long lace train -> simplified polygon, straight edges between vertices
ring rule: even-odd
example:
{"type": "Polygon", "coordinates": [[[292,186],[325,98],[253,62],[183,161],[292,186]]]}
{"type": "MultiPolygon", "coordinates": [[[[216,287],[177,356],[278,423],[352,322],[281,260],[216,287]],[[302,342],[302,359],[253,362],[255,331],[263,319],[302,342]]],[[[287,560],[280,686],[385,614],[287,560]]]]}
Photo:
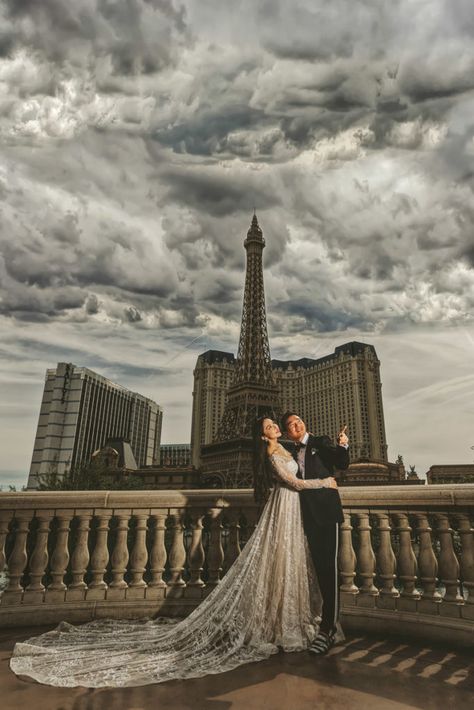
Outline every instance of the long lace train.
{"type": "Polygon", "coordinates": [[[119,621],[107,619],[76,626],[63,622],[54,630],[16,644],[10,664],[14,672],[45,684],[68,687],[133,686],[218,673],[230,670],[242,664],[267,658],[281,647],[287,651],[304,650],[315,636],[320,608],[320,597],[302,526],[298,493],[277,485],[272,491],[255,530],[238,558],[220,583],[188,617],[179,621],[162,619],[119,621]]]}

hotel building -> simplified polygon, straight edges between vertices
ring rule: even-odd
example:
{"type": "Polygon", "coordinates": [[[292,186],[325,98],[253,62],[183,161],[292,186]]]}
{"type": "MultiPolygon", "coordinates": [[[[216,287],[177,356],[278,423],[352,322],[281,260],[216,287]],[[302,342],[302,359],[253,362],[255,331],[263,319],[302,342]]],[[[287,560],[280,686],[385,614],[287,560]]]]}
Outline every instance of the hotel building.
{"type": "Polygon", "coordinates": [[[84,367],[78,367],[70,363],[58,363],[56,369],[47,369],[41,406],[27,488],[36,488],[38,483],[37,475],[54,472],[60,475],[73,467],[90,462],[92,454],[103,447],[110,438],[129,440],[136,462],[139,467],[158,463],[163,412],[161,407],[154,401],[127,389],[84,367]]]}
{"type": "MultiPolygon", "coordinates": [[[[335,348],[334,353],[318,359],[304,358],[288,361],[272,360],[272,370],[280,390],[281,411],[294,410],[303,418],[309,431],[317,435],[327,434],[334,439],[343,424],[347,424],[351,448],[351,458],[353,462],[361,458],[387,462],[387,450],[380,375],[380,363],[373,345],[356,342],[350,342],[335,348]]],[[[194,372],[193,405],[191,439],[191,460],[194,467],[199,468],[201,447],[213,441],[224,410],[226,394],[232,380],[235,364],[234,354],[212,350],[201,354],[198,358],[194,372]]]]}

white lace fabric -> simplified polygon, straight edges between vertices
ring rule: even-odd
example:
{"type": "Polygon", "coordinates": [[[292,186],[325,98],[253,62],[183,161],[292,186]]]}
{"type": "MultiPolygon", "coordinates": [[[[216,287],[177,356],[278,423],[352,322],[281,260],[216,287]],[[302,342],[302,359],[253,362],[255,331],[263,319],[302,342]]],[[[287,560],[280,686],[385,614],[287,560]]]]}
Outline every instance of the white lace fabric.
{"type": "MultiPolygon", "coordinates": [[[[16,674],[29,677],[43,684],[65,687],[139,686],[174,679],[191,678],[228,671],[242,664],[262,660],[281,650],[298,651],[306,649],[317,633],[320,608],[320,596],[303,529],[298,494],[277,481],[253,533],[238,558],[218,585],[189,616],[181,620],[156,619],[134,620],[97,620],[78,626],[63,622],[54,630],[16,644],[9,666],[16,674]]],[[[296,477],[297,465],[294,460],[281,454],[274,472],[296,477]]],[[[289,484],[280,477],[281,483],[289,484]]]]}

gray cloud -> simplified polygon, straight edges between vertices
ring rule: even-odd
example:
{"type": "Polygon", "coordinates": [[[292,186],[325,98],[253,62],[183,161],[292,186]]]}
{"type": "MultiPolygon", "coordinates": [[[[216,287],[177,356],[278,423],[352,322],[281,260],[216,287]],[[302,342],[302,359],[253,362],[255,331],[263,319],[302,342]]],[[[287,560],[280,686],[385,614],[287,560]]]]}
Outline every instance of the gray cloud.
{"type": "Polygon", "coordinates": [[[199,174],[192,170],[174,169],[164,173],[163,177],[169,188],[167,198],[174,202],[183,203],[188,207],[213,216],[224,217],[238,212],[247,215],[251,213],[252,207],[258,204],[260,209],[270,209],[281,202],[281,198],[274,191],[274,185],[262,183],[258,174],[253,175],[247,171],[239,174],[234,171],[227,175],[216,169],[203,167],[199,174]]]}
{"type": "Polygon", "coordinates": [[[115,70],[119,74],[136,73],[137,70],[146,73],[156,71],[168,65],[173,57],[176,39],[187,34],[184,9],[174,5],[172,0],[137,0],[133,2],[116,3],[105,0],[87,0],[76,5],[63,0],[48,0],[38,3],[33,0],[7,0],[3,4],[5,28],[2,36],[10,39],[4,41],[11,51],[15,47],[29,46],[56,62],[67,59],[77,64],[87,64],[88,54],[92,51],[96,57],[110,56],[115,70]]]}
{"type": "MultiPolygon", "coordinates": [[[[470,328],[474,304],[473,201],[474,15],[469,0],[433,0],[428,15],[418,3],[335,0],[331,2],[244,0],[234,6],[212,0],[109,2],[103,0],[0,2],[0,253],[0,314],[6,342],[13,342],[17,327],[25,330],[42,351],[42,367],[64,356],[84,361],[140,389],[160,383],[155,396],[174,408],[169,416],[179,429],[191,386],[190,376],[196,355],[208,347],[236,350],[245,263],[243,241],[255,206],[265,235],[265,283],[272,345],[282,357],[312,355],[315,337],[324,344],[361,336],[388,339],[425,328],[470,328]],[[146,345],[146,363],[137,356],[137,339],[146,345]],[[177,358],[179,374],[168,370],[177,358]],[[101,343],[111,340],[114,354],[101,343]]],[[[23,358],[27,345],[16,351],[23,358]]]]}

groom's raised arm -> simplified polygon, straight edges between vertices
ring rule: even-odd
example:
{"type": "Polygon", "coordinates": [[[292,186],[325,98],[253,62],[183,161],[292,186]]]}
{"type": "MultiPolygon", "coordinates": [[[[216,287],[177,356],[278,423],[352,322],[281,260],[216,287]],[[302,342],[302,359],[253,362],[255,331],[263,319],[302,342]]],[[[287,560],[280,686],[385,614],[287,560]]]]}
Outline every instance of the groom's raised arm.
{"type": "Polygon", "coordinates": [[[347,469],[350,463],[349,449],[348,446],[337,445],[331,440],[329,436],[325,435],[320,438],[321,442],[325,449],[328,457],[336,469],[341,470],[347,469]]]}

